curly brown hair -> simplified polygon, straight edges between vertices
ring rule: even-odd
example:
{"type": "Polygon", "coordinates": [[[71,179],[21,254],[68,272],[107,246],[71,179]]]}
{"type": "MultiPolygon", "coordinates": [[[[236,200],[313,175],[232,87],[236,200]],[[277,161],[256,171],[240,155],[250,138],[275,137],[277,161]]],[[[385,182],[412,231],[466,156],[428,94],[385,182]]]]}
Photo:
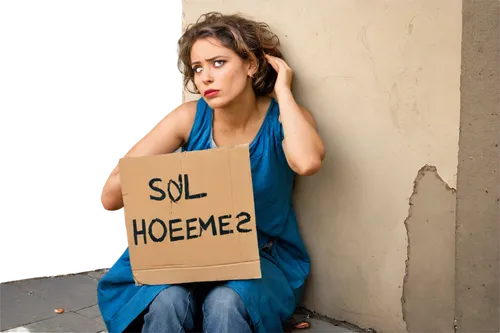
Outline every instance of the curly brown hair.
{"type": "Polygon", "coordinates": [[[199,39],[213,37],[217,39],[222,45],[231,49],[240,56],[241,59],[254,61],[257,65],[257,69],[252,82],[253,90],[257,96],[267,95],[273,91],[277,76],[276,72],[268,62],[264,55],[267,54],[284,59],[279,49],[280,43],[279,39],[276,35],[272,33],[269,27],[266,23],[249,20],[238,14],[224,15],[218,12],[210,12],[200,16],[196,23],[188,25],[178,42],[178,67],[183,76],[184,88],[193,93],[198,94],[199,92],[194,83],[194,72],[191,65],[191,50],[194,43],[199,39]],[[191,82],[195,90],[191,91],[187,86],[191,82]]]}

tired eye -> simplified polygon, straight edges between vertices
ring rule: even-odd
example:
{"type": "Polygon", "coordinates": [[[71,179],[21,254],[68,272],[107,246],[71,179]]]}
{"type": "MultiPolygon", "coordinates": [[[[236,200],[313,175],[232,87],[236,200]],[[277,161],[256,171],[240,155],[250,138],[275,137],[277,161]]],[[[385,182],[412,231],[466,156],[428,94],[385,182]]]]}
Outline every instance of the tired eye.
{"type": "MultiPolygon", "coordinates": [[[[215,60],[214,62],[213,60],[214,67],[220,67],[226,63],[226,61],[224,60],[215,60]]],[[[192,67],[192,69],[195,74],[199,74],[203,69],[202,66],[198,65],[192,67]]]]}

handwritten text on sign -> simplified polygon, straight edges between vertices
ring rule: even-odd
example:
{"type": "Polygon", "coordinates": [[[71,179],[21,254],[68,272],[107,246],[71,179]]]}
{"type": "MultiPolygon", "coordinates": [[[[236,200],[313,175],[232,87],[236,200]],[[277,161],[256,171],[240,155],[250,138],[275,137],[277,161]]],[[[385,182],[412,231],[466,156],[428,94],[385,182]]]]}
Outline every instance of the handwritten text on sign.
{"type": "MultiPolygon", "coordinates": [[[[159,218],[152,219],[147,226],[144,218],[138,224],[137,219],[133,219],[133,229],[134,243],[137,247],[140,238],[143,244],[147,244],[149,239],[154,242],[162,242],[166,239],[172,242],[193,239],[200,237],[206,232],[210,233],[214,236],[231,234],[235,231],[229,227],[231,219],[233,218],[232,214],[227,214],[218,216],[211,215],[202,217],[196,216],[186,219],[176,218],[165,221],[159,218]],[[160,228],[160,233],[158,230],[158,225],[160,228]],[[156,230],[154,233],[153,228],[156,230]]],[[[163,201],[168,197],[172,203],[176,203],[183,198],[186,200],[192,200],[207,197],[207,193],[191,194],[189,178],[189,174],[180,174],[177,181],[171,179],[165,184],[161,178],[152,178],[148,183],[151,193],[149,197],[151,201],[163,201]]],[[[234,217],[237,220],[236,231],[240,233],[247,233],[253,230],[243,226],[252,220],[248,212],[243,211],[237,213],[234,217]]]]}

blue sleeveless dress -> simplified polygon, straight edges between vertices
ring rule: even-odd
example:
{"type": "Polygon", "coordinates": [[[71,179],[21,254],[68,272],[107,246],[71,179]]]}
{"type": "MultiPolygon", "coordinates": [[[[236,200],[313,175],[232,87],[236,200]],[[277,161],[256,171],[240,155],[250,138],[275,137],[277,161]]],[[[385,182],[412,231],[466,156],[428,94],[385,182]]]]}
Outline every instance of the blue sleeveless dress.
{"type": "MultiPolygon", "coordinates": [[[[309,257],[299,233],[296,217],[292,204],[292,190],[294,174],[287,163],[282,146],[283,130],[279,119],[279,105],[273,98],[259,132],[249,146],[257,227],[258,241],[260,251],[262,279],[228,281],[223,283],[237,292],[243,301],[251,318],[255,332],[261,333],[270,332],[283,332],[282,324],[291,316],[302,295],[303,286],[310,269],[309,257]]],[[[121,333],[138,316],[142,313],[159,293],[170,285],[150,285],[136,286],[132,276],[128,248],[100,281],[97,290],[99,307],[109,333],[121,333]]],[[[188,142],[181,150],[185,151],[193,151],[213,148],[212,129],[213,111],[202,97],[197,103],[197,109],[195,119],[188,142]]]]}

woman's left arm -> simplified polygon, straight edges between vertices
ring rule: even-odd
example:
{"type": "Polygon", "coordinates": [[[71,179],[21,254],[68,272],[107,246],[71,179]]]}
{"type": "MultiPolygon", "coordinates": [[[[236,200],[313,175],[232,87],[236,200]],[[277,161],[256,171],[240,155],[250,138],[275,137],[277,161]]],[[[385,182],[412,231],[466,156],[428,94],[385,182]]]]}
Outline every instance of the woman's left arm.
{"type": "Polygon", "coordinates": [[[270,56],[266,56],[268,61],[278,74],[274,90],[280,109],[280,119],[284,133],[284,139],[282,143],[287,161],[293,171],[303,176],[315,174],[320,168],[325,155],[324,145],[317,131],[315,120],[310,112],[304,107],[297,104],[291,91],[291,84],[293,72],[283,59],[270,56]]]}

